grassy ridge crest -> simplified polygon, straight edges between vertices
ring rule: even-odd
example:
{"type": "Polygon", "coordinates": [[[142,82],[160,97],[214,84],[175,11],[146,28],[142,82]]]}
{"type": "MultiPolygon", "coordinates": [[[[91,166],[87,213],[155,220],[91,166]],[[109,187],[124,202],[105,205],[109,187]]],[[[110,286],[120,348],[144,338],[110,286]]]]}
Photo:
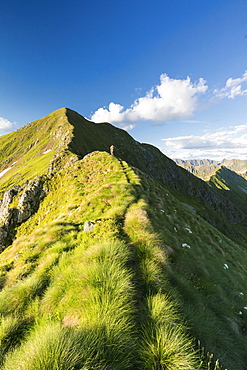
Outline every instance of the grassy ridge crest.
{"type": "MultiPolygon", "coordinates": [[[[11,155],[6,152],[4,169],[19,158],[1,179],[2,192],[12,186],[17,178],[23,183],[35,174],[40,175],[49,172],[44,184],[46,194],[37,211],[27,220],[16,227],[15,241],[0,254],[0,365],[2,369],[153,369],[213,369],[244,370],[246,362],[247,288],[245,269],[247,258],[245,246],[230,239],[202,218],[198,210],[203,211],[203,203],[191,202],[191,194],[175,190],[171,183],[182,186],[184,177],[189,179],[188,188],[199,193],[206,189],[206,184],[194,190],[192,177],[173,171],[175,165],[168,159],[161,165],[175,175],[165,183],[161,177],[157,180],[153,172],[162,159],[159,151],[148,145],[141,145],[108,124],[95,124],[85,120],[78,125],[78,115],[65,108],[43,118],[42,124],[47,128],[37,142],[33,141],[41,120],[20,130],[29,144],[28,149],[23,146],[11,155]],[[100,131],[102,135],[101,147],[92,153],[91,146],[95,145],[95,134],[100,131]],[[107,153],[109,146],[119,136],[116,157],[107,153]],[[131,167],[126,159],[131,155],[137,167],[131,167]],[[88,147],[84,147],[86,136],[92,140],[88,147]],[[48,170],[55,161],[54,171],[48,170]],[[147,169],[148,161],[152,166],[147,169]],[[80,144],[79,137],[84,137],[80,144]]],[[[0,144],[1,149],[8,140],[4,137],[0,144]]]]}

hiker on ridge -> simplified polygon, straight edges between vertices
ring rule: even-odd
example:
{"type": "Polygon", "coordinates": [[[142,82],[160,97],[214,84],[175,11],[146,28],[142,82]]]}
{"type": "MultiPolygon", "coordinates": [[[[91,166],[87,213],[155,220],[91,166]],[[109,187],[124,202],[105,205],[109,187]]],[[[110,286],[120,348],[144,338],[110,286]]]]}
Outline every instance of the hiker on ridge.
{"type": "Polygon", "coordinates": [[[112,145],[110,147],[110,153],[113,157],[114,155],[114,153],[115,147],[116,146],[112,145]]]}

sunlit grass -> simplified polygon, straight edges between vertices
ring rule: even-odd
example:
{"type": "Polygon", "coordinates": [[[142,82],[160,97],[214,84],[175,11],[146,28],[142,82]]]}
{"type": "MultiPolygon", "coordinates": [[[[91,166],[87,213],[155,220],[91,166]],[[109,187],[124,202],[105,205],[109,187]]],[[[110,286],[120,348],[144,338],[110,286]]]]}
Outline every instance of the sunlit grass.
{"type": "Polygon", "coordinates": [[[213,369],[220,368],[215,361],[226,363],[230,370],[244,370],[244,350],[246,343],[244,332],[247,328],[245,313],[247,290],[244,268],[247,258],[242,248],[225,237],[182,204],[161,185],[104,152],[96,152],[91,157],[79,161],[53,176],[45,185],[47,194],[36,214],[19,227],[14,243],[1,253],[0,264],[0,312],[2,316],[3,344],[2,361],[7,356],[4,369],[148,369],[213,369]],[[200,340],[207,353],[215,353],[213,358],[204,356],[202,366],[196,343],[200,340]],[[96,224],[91,232],[84,232],[84,223],[89,220],[96,224]],[[182,247],[183,242],[191,247],[186,249],[182,247]],[[239,310],[245,312],[240,318],[239,310]]]}

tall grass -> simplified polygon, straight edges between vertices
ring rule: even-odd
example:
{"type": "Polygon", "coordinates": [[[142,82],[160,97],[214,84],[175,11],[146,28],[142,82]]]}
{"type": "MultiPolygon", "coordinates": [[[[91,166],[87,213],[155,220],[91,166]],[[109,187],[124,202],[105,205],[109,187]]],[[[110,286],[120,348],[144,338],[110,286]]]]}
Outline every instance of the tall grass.
{"type": "Polygon", "coordinates": [[[141,200],[130,207],[126,215],[125,222],[125,229],[131,239],[137,258],[139,282],[136,288],[140,290],[141,302],[139,305],[140,328],[139,353],[140,368],[148,370],[152,370],[167,369],[171,370],[188,369],[196,369],[198,365],[196,353],[193,348],[192,342],[188,337],[186,330],[172,302],[165,293],[169,289],[164,274],[164,268],[167,263],[167,258],[161,246],[161,242],[159,238],[155,233],[148,218],[145,201],[141,200]],[[142,282],[140,279],[141,274],[142,282]]]}
{"type": "Polygon", "coordinates": [[[197,367],[197,361],[192,340],[186,335],[184,326],[179,322],[177,313],[175,312],[174,307],[170,300],[163,294],[159,293],[155,295],[151,295],[146,298],[148,314],[146,321],[142,325],[142,339],[140,343],[140,357],[143,362],[142,367],[144,369],[156,369],[183,370],[196,369],[197,367]]]}
{"type": "Polygon", "coordinates": [[[11,350],[18,345],[19,345],[24,336],[28,331],[33,322],[29,319],[25,319],[12,315],[8,315],[6,316],[1,316],[0,321],[0,365],[2,365],[5,355],[11,350]]]}
{"type": "Polygon", "coordinates": [[[37,296],[41,295],[47,285],[47,276],[31,276],[20,282],[14,286],[9,288],[4,289],[0,294],[0,313],[5,315],[10,313],[17,314],[22,313],[29,303],[37,296]]]}
{"type": "MultiPolygon", "coordinates": [[[[54,284],[47,290],[43,300],[35,301],[27,298],[36,294],[35,285],[31,279],[26,279],[24,286],[13,292],[13,297],[22,297],[22,289],[27,289],[23,295],[24,301],[18,300],[18,305],[10,305],[15,312],[21,312],[25,305],[29,304],[28,313],[33,309],[33,314],[43,312],[43,320],[40,315],[36,318],[40,324],[35,326],[32,332],[26,339],[19,348],[8,354],[3,369],[31,370],[52,369],[106,369],[110,368],[125,369],[131,368],[135,362],[136,353],[134,337],[132,290],[130,275],[127,266],[129,255],[128,249],[123,243],[116,240],[108,243],[97,244],[82,253],[82,250],[70,253],[67,266],[75,259],[69,274],[64,271],[65,265],[65,257],[61,259],[60,264],[54,268],[52,280],[54,284]],[[58,304],[50,305],[47,313],[47,299],[51,300],[51,295],[56,301],[57,293],[54,289],[55,285],[63,294],[58,304]],[[65,272],[65,280],[59,284],[59,270],[65,272]],[[79,315],[76,321],[73,321],[75,315],[79,315]],[[66,286],[62,287],[69,275],[66,286]],[[58,308],[61,312],[57,315],[58,308]],[[72,269],[75,273],[72,276],[72,269]],[[61,322],[54,322],[55,319],[61,322]]],[[[11,298],[9,290],[7,296],[11,298]]]]}
{"type": "Polygon", "coordinates": [[[247,326],[245,318],[235,314],[246,305],[245,299],[247,295],[245,275],[243,269],[246,258],[242,250],[226,241],[220,234],[184,206],[162,187],[151,179],[137,176],[130,167],[105,153],[96,152],[89,158],[75,163],[72,167],[60,172],[47,182],[47,195],[36,214],[20,227],[14,244],[2,253],[0,268],[3,288],[0,294],[0,311],[2,315],[0,333],[2,363],[7,355],[3,369],[66,369],[70,370],[107,369],[169,370],[188,369],[218,370],[219,364],[214,358],[227,359],[231,370],[244,370],[242,350],[245,346],[246,340],[239,330],[247,326]],[[206,352],[216,353],[215,357],[205,356],[200,360],[188,335],[189,330],[196,343],[200,338],[206,352]],[[95,220],[94,231],[86,233],[82,230],[86,220],[95,220]],[[190,250],[180,247],[185,242],[191,245],[190,250]],[[189,320],[189,329],[184,324],[182,316],[189,320]],[[230,266],[229,270],[222,269],[226,261],[230,266]]]}
{"type": "Polygon", "coordinates": [[[80,369],[83,361],[83,355],[88,358],[89,352],[87,348],[83,348],[83,336],[78,333],[68,329],[64,329],[59,323],[51,323],[38,327],[17,350],[7,356],[3,369],[6,370],[53,370],[65,370],[80,369]]]}
{"type": "Polygon", "coordinates": [[[127,267],[129,256],[128,249],[125,244],[119,241],[115,240],[107,242],[97,243],[86,250],[78,248],[71,254],[69,259],[61,259],[60,263],[54,270],[54,279],[52,284],[41,302],[41,310],[46,317],[54,317],[58,316],[65,326],[74,327],[87,332],[94,336],[90,347],[95,359],[95,368],[102,366],[123,369],[130,368],[135,360],[134,324],[133,319],[134,310],[133,303],[133,290],[131,280],[131,275],[127,267]]]}

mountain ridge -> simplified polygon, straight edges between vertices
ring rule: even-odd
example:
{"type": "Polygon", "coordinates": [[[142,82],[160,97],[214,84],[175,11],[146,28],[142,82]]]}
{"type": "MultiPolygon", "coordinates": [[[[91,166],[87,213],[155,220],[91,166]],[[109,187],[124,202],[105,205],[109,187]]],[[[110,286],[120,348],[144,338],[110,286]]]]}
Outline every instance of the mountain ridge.
{"type": "Polygon", "coordinates": [[[241,206],[241,187],[245,188],[245,183],[223,167],[215,180],[208,184],[177,165],[152,145],[138,143],[128,133],[107,123],[94,124],[72,110],[63,108],[27,125],[19,131],[0,138],[1,172],[9,168],[0,179],[1,207],[4,217],[3,231],[10,225],[11,238],[0,253],[0,370],[89,369],[136,369],[149,370],[165,368],[170,370],[187,369],[199,370],[212,369],[244,370],[246,365],[247,289],[245,267],[247,263],[246,208],[241,206]],[[114,156],[109,153],[109,147],[112,143],[116,147],[114,156]],[[18,219],[14,224],[13,214],[18,219]]]}
{"type": "MultiPolygon", "coordinates": [[[[188,172],[178,166],[170,159],[153,146],[149,144],[142,144],[133,139],[126,131],[115,127],[108,123],[94,123],[86,119],[73,110],[66,108],[62,108],[41,119],[30,124],[18,133],[26,134],[30,142],[29,149],[24,157],[32,158],[31,162],[30,169],[34,167],[33,158],[37,158],[35,163],[43,162],[43,166],[39,166],[35,165],[35,168],[40,168],[40,173],[36,171],[36,175],[41,175],[46,172],[53,172],[93,151],[97,150],[109,152],[109,147],[113,144],[116,146],[115,155],[125,161],[132,166],[136,167],[145,173],[162,182],[174,192],[186,199],[185,203],[197,210],[202,217],[206,217],[207,221],[221,228],[221,230],[228,230],[228,236],[240,238],[240,240],[247,240],[247,235],[245,229],[236,232],[234,227],[229,226],[224,226],[229,223],[235,225],[245,221],[245,216],[242,212],[238,204],[236,206],[230,199],[226,199],[217,188],[213,189],[204,182],[196,177],[192,177],[188,172]],[[211,210],[200,212],[202,201],[206,210],[209,204],[214,210],[213,215],[211,210]],[[42,139],[37,144],[37,140],[35,135],[42,131],[42,139]],[[33,153],[37,151],[37,147],[41,150],[33,157],[33,153]],[[47,150],[51,151],[43,155],[47,150]],[[44,127],[46,131],[44,136],[44,127]]],[[[8,177],[20,161],[14,165],[4,177],[8,177]]],[[[0,150],[0,155],[4,156],[3,151],[0,150]]],[[[27,159],[25,162],[25,168],[27,168],[27,159]]],[[[21,183],[20,176],[17,181],[21,183]]],[[[14,155],[13,160],[18,159],[14,155]]],[[[1,137],[0,139],[0,147],[1,149],[1,137]]]]}

